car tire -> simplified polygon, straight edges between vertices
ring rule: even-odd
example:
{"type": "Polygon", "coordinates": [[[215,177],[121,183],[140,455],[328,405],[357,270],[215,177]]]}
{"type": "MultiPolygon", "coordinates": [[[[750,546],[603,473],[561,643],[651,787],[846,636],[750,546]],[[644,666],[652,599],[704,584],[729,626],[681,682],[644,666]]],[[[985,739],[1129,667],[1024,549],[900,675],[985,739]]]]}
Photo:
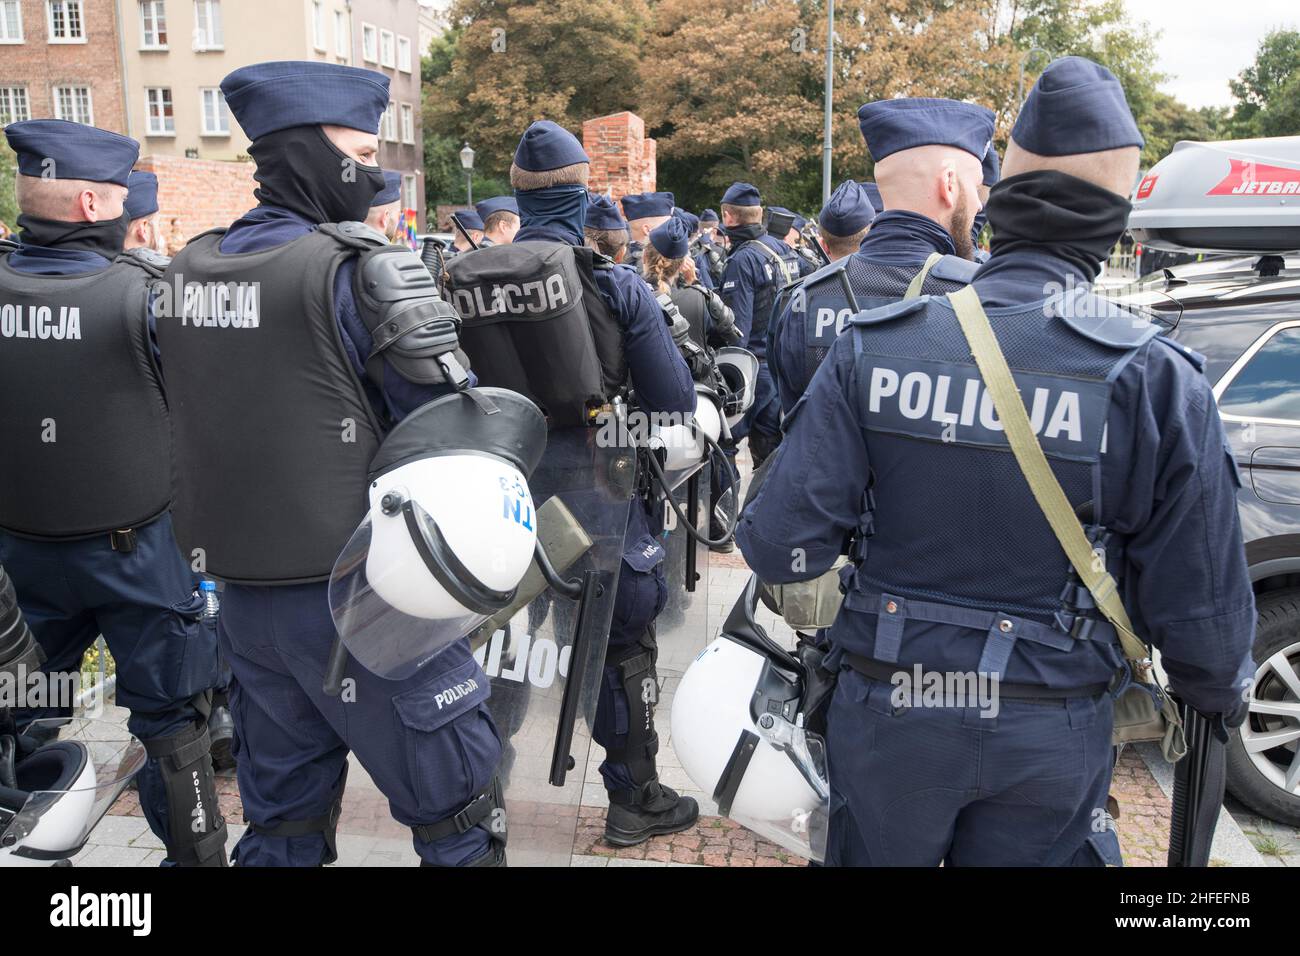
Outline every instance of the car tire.
{"type": "Polygon", "coordinates": [[[1300,696],[1295,693],[1296,680],[1289,687],[1277,676],[1275,656],[1285,653],[1286,664],[1295,672],[1300,666],[1300,588],[1263,596],[1259,599],[1257,609],[1257,633],[1252,655],[1257,665],[1257,700],[1294,703],[1298,712],[1296,717],[1258,714],[1253,704],[1245,725],[1231,736],[1227,750],[1227,788],[1241,803],[1264,817],[1293,826],[1300,826],[1300,794],[1284,790],[1284,777],[1300,746],[1300,738],[1292,739],[1268,751],[1251,753],[1246,743],[1265,732],[1300,728],[1300,696]]]}

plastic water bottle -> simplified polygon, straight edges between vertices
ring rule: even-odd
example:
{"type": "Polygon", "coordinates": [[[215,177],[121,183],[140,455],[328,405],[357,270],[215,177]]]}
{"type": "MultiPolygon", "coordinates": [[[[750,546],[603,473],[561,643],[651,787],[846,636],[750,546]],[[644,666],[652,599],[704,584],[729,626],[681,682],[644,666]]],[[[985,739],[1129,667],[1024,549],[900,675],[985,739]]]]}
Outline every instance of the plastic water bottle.
{"type": "Polygon", "coordinates": [[[202,619],[204,623],[215,627],[220,610],[220,604],[215,582],[207,579],[200,581],[200,592],[204,598],[204,609],[202,615],[202,619]]]}

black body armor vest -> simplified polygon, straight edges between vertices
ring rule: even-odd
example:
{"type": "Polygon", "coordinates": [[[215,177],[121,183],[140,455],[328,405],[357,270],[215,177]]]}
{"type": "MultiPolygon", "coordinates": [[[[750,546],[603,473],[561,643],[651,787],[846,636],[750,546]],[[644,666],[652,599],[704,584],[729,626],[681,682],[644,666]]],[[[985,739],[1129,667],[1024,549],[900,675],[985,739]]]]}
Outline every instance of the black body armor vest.
{"type": "Polygon", "coordinates": [[[308,235],[264,251],[224,255],[217,250],[224,229],[199,235],[172,260],[162,281],[174,301],[170,317],[158,319],[157,336],[168,372],[177,450],[178,493],[174,511],[177,538],[185,552],[203,549],[208,573],[240,584],[294,584],[328,579],[336,559],[365,515],[368,466],[380,442],[381,427],[344,349],[335,317],[334,287],[337,268],[375,243],[324,224],[308,235]]]}
{"type": "Polygon", "coordinates": [[[9,267],[8,249],[0,250],[0,528],[26,537],[66,540],[145,525],[166,511],[171,501],[171,441],[167,407],[148,332],[150,275],[120,261],[94,273],[60,276],[26,274],[9,267]]]}

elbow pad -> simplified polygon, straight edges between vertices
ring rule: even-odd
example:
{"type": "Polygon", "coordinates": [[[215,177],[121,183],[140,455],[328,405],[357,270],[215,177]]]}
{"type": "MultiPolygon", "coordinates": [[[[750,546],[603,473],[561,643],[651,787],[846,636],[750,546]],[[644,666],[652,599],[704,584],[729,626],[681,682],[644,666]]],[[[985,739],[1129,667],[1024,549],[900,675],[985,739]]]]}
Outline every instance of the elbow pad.
{"type": "Polygon", "coordinates": [[[355,272],[354,289],[361,316],[373,338],[373,345],[365,364],[367,375],[376,383],[382,382],[382,363],[385,358],[397,373],[410,382],[421,385],[449,385],[461,390],[469,385],[469,360],[459,348],[460,319],[452,306],[439,295],[438,287],[423,261],[411,250],[402,246],[385,246],[362,253],[355,272]]]}
{"type": "Polygon", "coordinates": [[[711,290],[704,290],[706,294],[706,299],[709,321],[709,334],[716,337],[725,345],[734,345],[739,343],[742,338],[740,331],[736,328],[734,314],[717,293],[711,290]]]}

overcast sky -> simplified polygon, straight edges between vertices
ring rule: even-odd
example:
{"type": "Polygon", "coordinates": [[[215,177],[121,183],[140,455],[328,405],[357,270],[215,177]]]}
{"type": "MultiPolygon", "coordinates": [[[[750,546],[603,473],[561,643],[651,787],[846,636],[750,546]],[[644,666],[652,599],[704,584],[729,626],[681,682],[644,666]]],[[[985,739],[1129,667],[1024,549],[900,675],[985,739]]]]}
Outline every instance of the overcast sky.
{"type": "Polygon", "coordinates": [[[1300,2],[1296,0],[1125,0],[1133,18],[1145,20],[1162,33],[1157,45],[1160,71],[1170,75],[1163,88],[1190,106],[1230,105],[1233,101],[1227,82],[1253,61],[1259,42],[1266,33],[1275,27],[1300,28],[1300,2]]]}

